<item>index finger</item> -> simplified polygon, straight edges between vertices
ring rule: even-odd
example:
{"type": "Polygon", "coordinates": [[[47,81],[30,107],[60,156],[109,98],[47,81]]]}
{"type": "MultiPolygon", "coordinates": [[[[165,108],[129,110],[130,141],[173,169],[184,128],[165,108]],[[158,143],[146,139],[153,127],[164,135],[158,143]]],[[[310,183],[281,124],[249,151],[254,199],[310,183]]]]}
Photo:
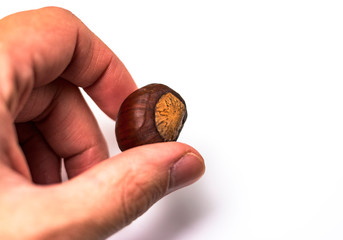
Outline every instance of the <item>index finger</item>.
{"type": "Polygon", "coordinates": [[[114,119],[124,98],[137,88],[131,76],[123,64],[114,53],[75,16],[68,11],[58,8],[45,8],[37,10],[22,12],[20,17],[8,16],[0,21],[0,67],[8,72],[2,72],[2,79],[14,79],[16,84],[2,83],[0,95],[4,98],[13,114],[17,113],[24,103],[23,99],[25,99],[32,88],[47,84],[60,76],[85,90],[101,109],[109,116],[114,119]]]}

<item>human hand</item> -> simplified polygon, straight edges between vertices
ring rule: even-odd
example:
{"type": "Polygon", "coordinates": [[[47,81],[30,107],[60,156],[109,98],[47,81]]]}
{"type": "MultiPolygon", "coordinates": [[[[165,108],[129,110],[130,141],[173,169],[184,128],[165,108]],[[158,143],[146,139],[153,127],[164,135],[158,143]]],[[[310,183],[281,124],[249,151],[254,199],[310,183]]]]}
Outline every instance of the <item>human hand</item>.
{"type": "Polygon", "coordinates": [[[204,162],[198,152],[188,145],[177,143],[160,143],[138,147],[109,158],[106,144],[95,119],[78,89],[82,87],[104,112],[114,120],[121,103],[127,95],[136,89],[136,85],[120,60],[84,24],[68,11],[57,8],[45,8],[15,14],[0,20],[0,211],[0,239],[98,239],[104,238],[125,226],[147,210],[152,204],[170,192],[190,184],[198,179],[204,173],[204,162]],[[61,184],[60,168],[62,158],[64,161],[69,180],[61,184]]]}

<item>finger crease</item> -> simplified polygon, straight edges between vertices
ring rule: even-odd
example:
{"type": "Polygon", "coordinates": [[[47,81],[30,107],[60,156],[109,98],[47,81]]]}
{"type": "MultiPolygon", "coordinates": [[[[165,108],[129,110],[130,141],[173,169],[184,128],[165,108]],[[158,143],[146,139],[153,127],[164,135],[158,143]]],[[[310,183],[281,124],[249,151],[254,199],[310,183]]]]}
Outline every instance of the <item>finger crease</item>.
{"type": "Polygon", "coordinates": [[[56,106],[57,106],[57,102],[56,99],[58,99],[62,93],[62,89],[61,87],[57,87],[55,92],[46,108],[36,117],[32,120],[33,122],[38,123],[44,122],[47,119],[51,112],[53,112],[56,106]]]}
{"type": "Polygon", "coordinates": [[[98,77],[89,85],[84,87],[84,90],[86,90],[93,87],[95,85],[99,82],[99,80],[103,78],[105,74],[109,71],[110,68],[113,64],[114,57],[112,56],[111,56],[105,67],[100,73],[98,77]]]}

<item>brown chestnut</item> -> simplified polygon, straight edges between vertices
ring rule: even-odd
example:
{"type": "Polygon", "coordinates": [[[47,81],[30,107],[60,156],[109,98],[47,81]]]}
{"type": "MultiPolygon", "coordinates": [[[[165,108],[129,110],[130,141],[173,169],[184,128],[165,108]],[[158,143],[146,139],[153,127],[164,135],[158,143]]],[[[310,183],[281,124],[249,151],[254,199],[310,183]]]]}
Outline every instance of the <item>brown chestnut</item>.
{"type": "Polygon", "coordinates": [[[161,142],[176,141],[183,126],[186,120],[187,116],[186,104],[182,97],[176,92],[167,86],[160,84],[150,84],[131,93],[124,101],[119,110],[115,130],[117,140],[119,148],[123,151],[130,148],[146,144],[161,142]]]}

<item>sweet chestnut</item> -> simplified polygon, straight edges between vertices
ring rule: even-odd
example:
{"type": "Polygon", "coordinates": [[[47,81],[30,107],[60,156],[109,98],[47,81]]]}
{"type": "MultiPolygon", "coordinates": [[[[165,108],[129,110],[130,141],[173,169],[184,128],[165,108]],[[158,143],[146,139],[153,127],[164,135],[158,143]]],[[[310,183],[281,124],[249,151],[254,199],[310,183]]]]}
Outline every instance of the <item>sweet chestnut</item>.
{"type": "Polygon", "coordinates": [[[179,94],[167,86],[160,84],[150,84],[131,93],[123,102],[119,110],[115,128],[116,136],[119,148],[123,151],[133,147],[151,143],[161,142],[176,141],[185,122],[187,117],[187,113],[185,101],[183,99],[179,94]]]}

